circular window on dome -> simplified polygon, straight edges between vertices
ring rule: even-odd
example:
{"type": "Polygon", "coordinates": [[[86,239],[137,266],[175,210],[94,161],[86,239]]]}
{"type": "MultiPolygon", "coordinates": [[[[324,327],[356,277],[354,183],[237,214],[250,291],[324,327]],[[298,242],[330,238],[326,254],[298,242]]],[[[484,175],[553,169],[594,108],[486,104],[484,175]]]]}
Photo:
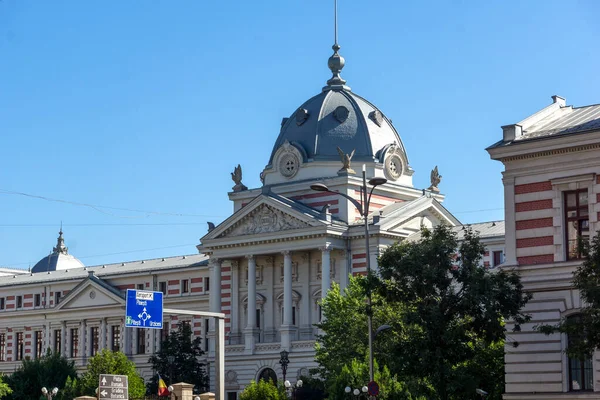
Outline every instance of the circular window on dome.
{"type": "Polygon", "coordinates": [[[397,180],[402,174],[403,170],[403,166],[401,158],[396,154],[392,154],[386,158],[385,163],[385,171],[389,178],[393,180],[397,180]]]}
{"type": "Polygon", "coordinates": [[[296,175],[299,167],[299,161],[297,157],[292,153],[286,153],[280,158],[279,165],[279,169],[282,175],[288,178],[291,178],[296,175]]]}

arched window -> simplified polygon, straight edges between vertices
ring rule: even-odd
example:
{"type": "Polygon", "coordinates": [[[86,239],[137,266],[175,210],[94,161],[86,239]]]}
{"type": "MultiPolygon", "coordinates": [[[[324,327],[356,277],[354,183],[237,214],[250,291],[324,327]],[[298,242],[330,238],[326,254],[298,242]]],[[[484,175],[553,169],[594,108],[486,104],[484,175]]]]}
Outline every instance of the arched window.
{"type": "Polygon", "coordinates": [[[270,368],[265,368],[260,372],[259,376],[259,380],[263,380],[269,382],[269,381],[273,382],[273,384],[277,385],[277,376],[274,370],[270,368]]]}
{"type": "MultiPolygon", "coordinates": [[[[568,358],[569,378],[569,391],[589,391],[593,390],[593,366],[591,357],[586,357],[582,359],[575,359],[570,357],[568,358]]],[[[568,345],[570,346],[580,340],[581,340],[580,336],[576,334],[568,334],[568,345]]],[[[580,315],[574,315],[567,318],[568,321],[575,322],[580,319],[580,315]]]]}

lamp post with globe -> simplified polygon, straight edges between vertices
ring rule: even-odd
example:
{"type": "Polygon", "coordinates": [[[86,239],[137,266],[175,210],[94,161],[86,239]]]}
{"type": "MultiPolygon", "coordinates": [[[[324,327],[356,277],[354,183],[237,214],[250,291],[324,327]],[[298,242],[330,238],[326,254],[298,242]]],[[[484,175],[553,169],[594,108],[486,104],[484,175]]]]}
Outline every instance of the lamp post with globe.
{"type": "Polygon", "coordinates": [[[284,382],[284,386],[287,392],[289,389],[291,392],[291,398],[294,399],[296,398],[296,391],[300,388],[301,388],[303,384],[302,380],[298,380],[294,386],[289,380],[285,380],[284,382]]]}
{"type": "Polygon", "coordinates": [[[46,400],[52,400],[52,398],[58,393],[58,389],[59,388],[55,387],[50,391],[45,387],[42,387],[41,392],[42,390],[42,394],[48,399],[46,400]]]}
{"type": "Polygon", "coordinates": [[[353,389],[349,386],[348,385],[345,389],[345,393],[349,395],[354,395],[352,396],[356,399],[363,398],[367,399],[368,397],[368,390],[367,386],[363,386],[361,389],[357,388],[353,389]]]}

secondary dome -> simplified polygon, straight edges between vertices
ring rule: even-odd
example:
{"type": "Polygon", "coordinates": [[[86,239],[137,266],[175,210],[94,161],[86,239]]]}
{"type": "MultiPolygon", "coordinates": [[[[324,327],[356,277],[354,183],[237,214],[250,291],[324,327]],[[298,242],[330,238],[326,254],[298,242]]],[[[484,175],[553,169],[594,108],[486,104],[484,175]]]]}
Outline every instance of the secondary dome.
{"type": "Polygon", "coordinates": [[[77,268],[84,268],[84,264],[76,258],[68,253],[68,249],[64,243],[63,233],[61,228],[57,241],[57,245],[53,249],[51,254],[43,258],[35,264],[31,271],[33,273],[72,269],[77,268]]]}
{"type": "Polygon", "coordinates": [[[404,149],[399,135],[389,119],[371,103],[353,92],[345,85],[335,86],[329,85],[324,88],[323,92],[313,97],[300,106],[290,118],[284,119],[280,133],[275,143],[268,164],[272,164],[277,151],[286,141],[301,148],[306,161],[313,160],[339,160],[338,148],[349,154],[354,151],[353,161],[362,161],[369,162],[376,161],[383,162],[380,158],[382,150],[387,146],[396,144],[404,154],[404,149]]]}

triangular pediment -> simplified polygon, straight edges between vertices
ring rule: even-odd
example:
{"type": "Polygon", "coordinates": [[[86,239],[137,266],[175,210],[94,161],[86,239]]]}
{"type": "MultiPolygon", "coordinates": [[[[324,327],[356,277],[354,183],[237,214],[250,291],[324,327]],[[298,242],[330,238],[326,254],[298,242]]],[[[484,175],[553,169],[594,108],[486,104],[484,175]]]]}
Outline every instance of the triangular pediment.
{"type": "Polygon", "coordinates": [[[419,231],[422,225],[429,227],[444,224],[451,226],[460,225],[460,223],[443,205],[433,198],[421,197],[390,213],[380,224],[381,230],[406,235],[419,231]]]}
{"type": "Polygon", "coordinates": [[[84,309],[92,307],[119,306],[124,305],[125,301],[119,291],[97,277],[87,278],[78,285],[66,296],[61,300],[55,310],[71,310],[84,309]]]}
{"type": "Polygon", "coordinates": [[[250,203],[222,223],[201,239],[203,241],[252,235],[270,234],[322,226],[331,224],[319,218],[319,213],[300,204],[296,204],[287,198],[262,195],[256,198],[250,203]]]}
{"type": "Polygon", "coordinates": [[[266,204],[262,204],[255,208],[243,218],[238,221],[224,231],[218,238],[277,232],[295,229],[299,229],[312,226],[312,225],[288,213],[286,213],[272,206],[266,204]]]}

